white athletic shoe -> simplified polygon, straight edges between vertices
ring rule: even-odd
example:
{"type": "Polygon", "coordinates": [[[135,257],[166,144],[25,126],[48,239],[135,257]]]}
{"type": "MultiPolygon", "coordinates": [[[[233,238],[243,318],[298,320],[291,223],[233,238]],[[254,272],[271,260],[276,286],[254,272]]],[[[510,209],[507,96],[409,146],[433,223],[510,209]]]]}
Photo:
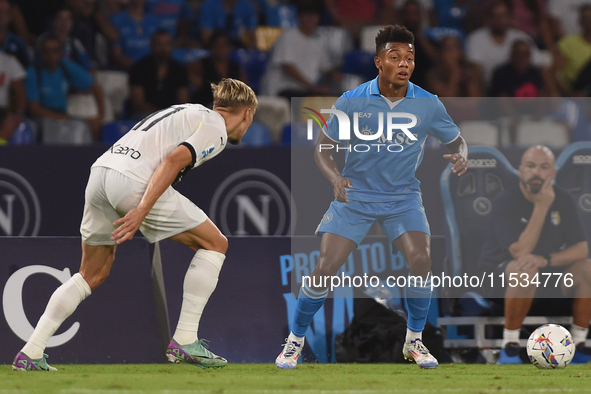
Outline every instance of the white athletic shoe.
{"type": "Polygon", "coordinates": [[[275,363],[278,368],[285,369],[295,369],[302,350],[304,346],[305,339],[303,338],[299,339],[290,333],[289,337],[286,339],[286,343],[282,345],[284,347],[283,350],[276,359],[275,363]]]}
{"type": "Polygon", "coordinates": [[[427,368],[429,369],[438,367],[438,362],[436,358],[431,355],[429,351],[424,345],[421,339],[416,339],[409,343],[405,343],[403,349],[403,354],[404,358],[410,361],[416,362],[417,365],[422,368],[427,368]]]}

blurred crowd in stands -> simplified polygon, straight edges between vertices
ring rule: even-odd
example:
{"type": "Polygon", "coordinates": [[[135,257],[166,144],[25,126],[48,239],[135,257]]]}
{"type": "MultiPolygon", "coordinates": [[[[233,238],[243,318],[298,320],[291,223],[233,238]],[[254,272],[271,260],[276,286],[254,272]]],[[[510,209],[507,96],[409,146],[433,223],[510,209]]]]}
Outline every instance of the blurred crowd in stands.
{"type": "Polygon", "coordinates": [[[519,142],[520,121],[535,123],[534,130],[546,127],[552,132],[565,134],[556,144],[591,139],[587,118],[591,110],[591,102],[582,98],[591,96],[591,0],[501,0],[51,0],[0,0],[0,145],[32,143],[63,144],[112,143],[135,122],[150,113],[177,103],[193,102],[211,106],[213,98],[208,84],[229,76],[247,82],[259,96],[261,104],[252,129],[245,141],[248,146],[292,142],[289,98],[309,96],[336,96],[378,75],[374,63],[376,33],[383,25],[401,23],[415,34],[416,68],[410,81],[443,98],[459,98],[445,104],[456,121],[474,129],[475,140],[482,139],[486,130],[493,132],[495,145],[519,142]],[[482,117],[481,108],[491,106],[485,97],[501,97],[499,114],[482,117]],[[549,96],[542,108],[528,109],[528,99],[549,96]]]}

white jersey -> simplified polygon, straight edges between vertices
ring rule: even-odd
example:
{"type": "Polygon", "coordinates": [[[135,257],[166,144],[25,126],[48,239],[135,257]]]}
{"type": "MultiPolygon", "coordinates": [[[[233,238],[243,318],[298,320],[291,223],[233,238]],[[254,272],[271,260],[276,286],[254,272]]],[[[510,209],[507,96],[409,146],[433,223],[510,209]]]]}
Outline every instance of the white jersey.
{"type": "Polygon", "coordinates": [[[187,171],[216,156],[225,148],[227,141],[227,135],[224,118],[218,113],[199,104],[183,104],[173,106],[151,114],[139,122],[107,151],[95,161],[92,167],[105,167],[113,169],[135,180],[147,184],[160,163],[180,145],[184,145],[190,150],[193,157],[192,163],[181,171],[175,181],[179,181],[187,171]]]}

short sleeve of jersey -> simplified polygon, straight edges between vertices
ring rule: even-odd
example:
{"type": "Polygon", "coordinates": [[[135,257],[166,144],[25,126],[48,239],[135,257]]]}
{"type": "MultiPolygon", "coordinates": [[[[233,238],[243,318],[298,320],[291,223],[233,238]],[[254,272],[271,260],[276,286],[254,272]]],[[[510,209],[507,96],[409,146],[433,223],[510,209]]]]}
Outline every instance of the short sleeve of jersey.
{"type": "Polygon", "coordinates": [[[193,157],[193,162],[190,168],[196,167],[202,163],[212,158],[221,152],[227,143],[227,137],[224,139],[224,130],[211,123],[202,122],[194,133],[181,144],[185,146],[190,150],[193,157]]]}
{"type": "Polygon", "coordinates": [[[69,74],[67,79],[71,87],[77,90],[87,90],[91,86],[94,81],[93,77],[81,66],[75,63],[70,61],[64,60],[63,64],[66,68],[69,74]]]}
{"type": "Polygon", "coordinates": [[[448,144],[457,138],[460,132],[459,128],[453,121],[447,112],[444,106],[439,99],[435,96],[435,110],[431,122],[431,129],[430,134],[437,138],[442,144],[448,144]]]}
{"type": "MultiPolygon", "coordinates": [[[[335,142],[340,142],[339,137],[339,122],[337,118],[334,114],[330,114],[328,118],[327,125],[328,128],[323,127],[323,131],[329,138],[335,142]]],[[[336,102],[331,109],[336,109],[346,113],[349,115],[347,111],[349,107],[349,100],[346,96],[342,95],[336,102]]]]}

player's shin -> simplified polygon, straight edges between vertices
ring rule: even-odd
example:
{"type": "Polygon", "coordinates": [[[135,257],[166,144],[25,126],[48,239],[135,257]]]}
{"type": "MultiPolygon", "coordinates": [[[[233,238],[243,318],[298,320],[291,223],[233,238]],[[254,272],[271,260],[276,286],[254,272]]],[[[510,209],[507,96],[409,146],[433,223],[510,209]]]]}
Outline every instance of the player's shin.
{"type": "Polygon", "coordinates": [[[418,280],[415,282],[411,280],[405,289],[405,302],[408,313],[408,318],[406,342],[408,343],[418,338],[421,339],[421,334],[425,326],[431,301],[431,295],[432,291],[431,286],[431,276],[426,280],[422,281],[418,280]]]}
{"type": "Polygon", "coordinates": [[[32,360],[40,359],[48,341],[63,322],[67,318],[72,314],[80,303],[91,294],[91,290],[88,284],[80,273],[76,273],[67,281],[60,286],[52,295],[43,314],[40,319],[33,333],[21,351],[25,354],[32,360]]]}
{"type": "Polygon", "coordinates": [[[191,344],[197,340],[197,333],[200,320],[203,310],[209,298],[215,289],[218,281],[218,277],[225,258],[224,254],[215,251],[200,249],[193,258],[184,279],[183,292],[183,301],[179,321],[173,338],[180,346],[191,344]]]}
{"type": "Polygon", "coordinates": [[[321,290],[316,290],[310,287],[309,284],[304,281],[300,290],[296,307],[294,323],[292,329],[292,333],[297,337],[304,337],[307,330],[316,312],[323,306],[328,294],[328,288],[321,290]]]}

